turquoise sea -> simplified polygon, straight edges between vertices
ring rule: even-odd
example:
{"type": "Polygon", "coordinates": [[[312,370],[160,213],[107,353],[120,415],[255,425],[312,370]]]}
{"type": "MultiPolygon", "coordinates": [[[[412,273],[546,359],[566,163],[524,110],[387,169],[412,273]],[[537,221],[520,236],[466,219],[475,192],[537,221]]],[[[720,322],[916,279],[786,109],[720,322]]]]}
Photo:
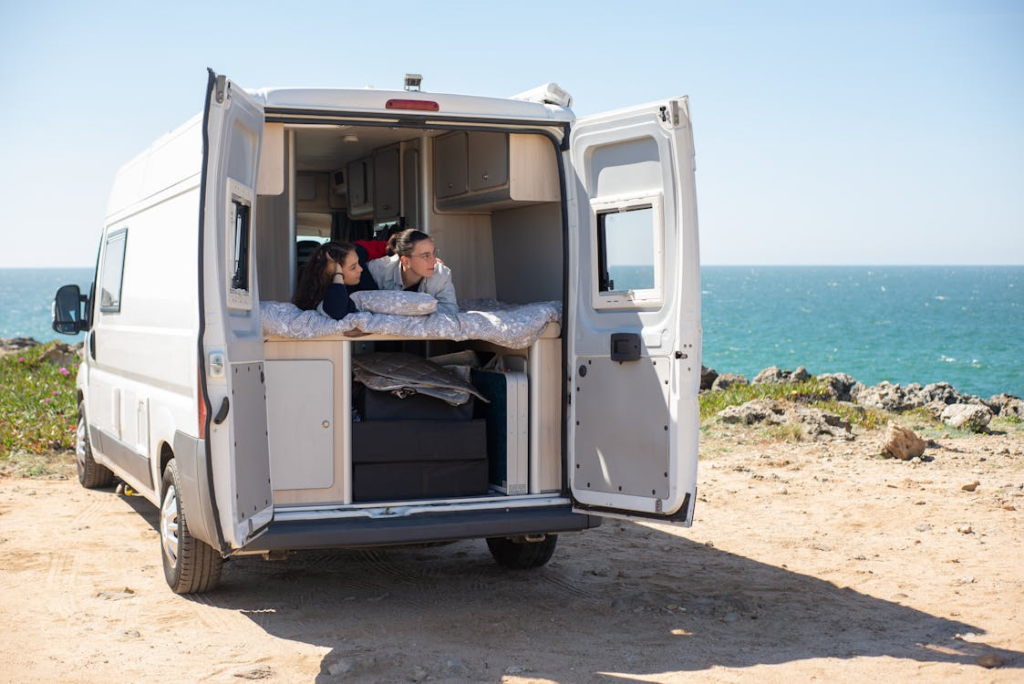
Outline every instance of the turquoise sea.
{"type": "MultiPolygon", "coordinates": [[[[721,372],[742,373],[750,378],[772,364],[789,370],[803,364],[811,373],[846,372],[865,384],[949,382],[959,390],[987,398],[1002,391],[1024,397],[1024,266],[993,267],[930,266],[926,267],[767,267],[705,266],[702,270],[702,307],[704,335],[704,364],[721,372]]],[[[92,268],[74,269],[0,269],[0,338],[27,336],[42,341],[59,338],[72,342],[81,338],[56,335],[50,328],[50,303],[58,286],[77,282],[85,292],[92,278],[92,268]]],[[[618,288],[629,287],[630,278],[644,278],[644,274],[623,271],[612,274],[618,288]]]]}

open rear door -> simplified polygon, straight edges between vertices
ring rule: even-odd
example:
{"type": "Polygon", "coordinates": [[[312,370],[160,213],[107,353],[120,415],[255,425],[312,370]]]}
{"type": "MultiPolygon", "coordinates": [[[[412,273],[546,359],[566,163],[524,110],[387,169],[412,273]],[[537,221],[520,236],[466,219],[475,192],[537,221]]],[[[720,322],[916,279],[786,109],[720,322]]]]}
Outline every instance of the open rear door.
{"type": "Polygon", "coordinates": [[[210,72],[204,122],[204,156],[200,240],[201,330],[203,353],[202,384],[207,403],[206,440],[208,472],[221,549],[225,553],[238,549],[265,530],[273,515],[267,423],[267,407],[263,342],[256,277],[256,241],[253,234],[256,211],[257,172],[264,121],[264,106],[225,78],[210,72]]]}
{"type": "Polygon", "coordinates": [[[575,174],[569,211],[577,211],[578,231],[570,237],[570,252],[578,257],[570,273],[568,361],[571,394],[569,410],[569,480],[577,511],[691,523],[696,489],[701,339],[700,289],[693,146],[687,99],[682,98],[580,119],[573,128],[569,147],[575,174]]]}

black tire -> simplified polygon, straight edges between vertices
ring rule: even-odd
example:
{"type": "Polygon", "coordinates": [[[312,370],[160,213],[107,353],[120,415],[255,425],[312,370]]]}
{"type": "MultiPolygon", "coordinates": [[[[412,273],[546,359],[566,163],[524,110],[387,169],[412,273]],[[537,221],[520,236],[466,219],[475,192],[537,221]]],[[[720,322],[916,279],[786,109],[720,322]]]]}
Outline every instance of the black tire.
{"type": "Polygon", "coordinates": [[[162,483],[163,496],[161,500],[159,537],[165,578],[172,591],[179,594],[202,593],[214,589],[219,583],[223,562],[219,553],[207,544],[193,537],[189,531],[186,517],[181,505],[179,477],[176,461],[172,458],[165,468],[162,483]]]}
{"type": "Polygon", "coordinates": [[[76,431],[76,440],[75,447],[77,471],[79,481],[82,486],[88,489],[93,489],[107,487],[111,485],[115,479],[112,471],[96,462],[93,457],[88,435],[88,431],[84,401],[80,401],[78,407],[78,423],[76,431]]]}
{"type": "Polygon", "coordinates": [[[495,561],[503,567],[516,570],[537,568],[546,564],[551,558],[554,552],[558,537],[554,534],[549,534],[540,542],[531,542],[520,539],[501,538],[487,538],[487,545],[495,561]]]}

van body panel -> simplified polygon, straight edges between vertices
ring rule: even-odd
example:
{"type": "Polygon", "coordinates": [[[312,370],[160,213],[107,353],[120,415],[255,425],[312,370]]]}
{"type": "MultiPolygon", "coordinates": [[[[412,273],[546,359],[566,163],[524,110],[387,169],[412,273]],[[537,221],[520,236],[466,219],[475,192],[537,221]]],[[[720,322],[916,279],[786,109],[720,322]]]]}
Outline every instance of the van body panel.
{"type": "Polygon", "coordinates": [[[572,394],[569,407],[569,471],[573,496],[579,505],[627,515],[678,517],[684,502],[692,501],[697,457],[696,443],[688,433],[696,434],[696,403],[687,399],[699,377],[699,332],[680,310],[697,311],[699,295],[690,272],[697,268],[696,254],[691,254],[688,233],[697,231],[688,204],[693,195],[683,189],[693,185],[692,153],[684,100],[673,100],[580,119],[573,129],[570,144],[575,202],[578,229],[569,233],[570,252],[578,257],[570,267],[568,369],[572,394]]]}
{"type": "Polygon", "coordinates": [[[273,515],[267,421],[263,341],[259,310],[258,280],[256,276],[257,242],[253,236],[256,214],[257,173],[264,120],[262,105],[228,80],[211,73],[208,89],[203,176],[204,201],[201,220],[199,266],[202,275],[201,324],[205,371],[204,388],[208,405],[206,435],[209,463],[210,490],[216,505],[222,553],[239,549],[265,529],[273,515]],[[218,422],[212,419],[225,411],[218,422]]]}
{"type": "Polygon", "coordinates": [[[268,109],[316,110],[321,109],[332,114],[339,111],[354,112],[364,112],[375,115],[400,114],[404,117],[442,118],[459,117],[486,119],[491,118],[533,120],[572,121],[571,110],[528,101],[438,93],[379,90],[371,88],[361,89],[299,88],[258,89],[252,93],[268,109]],[[388,102],[396,100],[436,102],[439,106],[438,111],[420,111],[387,107],[388,102]]]}

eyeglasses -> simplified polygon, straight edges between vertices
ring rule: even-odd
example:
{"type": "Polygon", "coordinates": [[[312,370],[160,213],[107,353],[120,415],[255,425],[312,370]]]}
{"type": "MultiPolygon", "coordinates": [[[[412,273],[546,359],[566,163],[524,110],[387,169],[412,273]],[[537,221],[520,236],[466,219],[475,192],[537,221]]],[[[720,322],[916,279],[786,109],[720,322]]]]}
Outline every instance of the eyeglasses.
{"type": "Polygon", "coordinates": [[[420,258],[429,261],[439,258],[439,254],[436,250],[431,252],[422,252],[424,253],[410,255],[411,258],[420,258]]]}

